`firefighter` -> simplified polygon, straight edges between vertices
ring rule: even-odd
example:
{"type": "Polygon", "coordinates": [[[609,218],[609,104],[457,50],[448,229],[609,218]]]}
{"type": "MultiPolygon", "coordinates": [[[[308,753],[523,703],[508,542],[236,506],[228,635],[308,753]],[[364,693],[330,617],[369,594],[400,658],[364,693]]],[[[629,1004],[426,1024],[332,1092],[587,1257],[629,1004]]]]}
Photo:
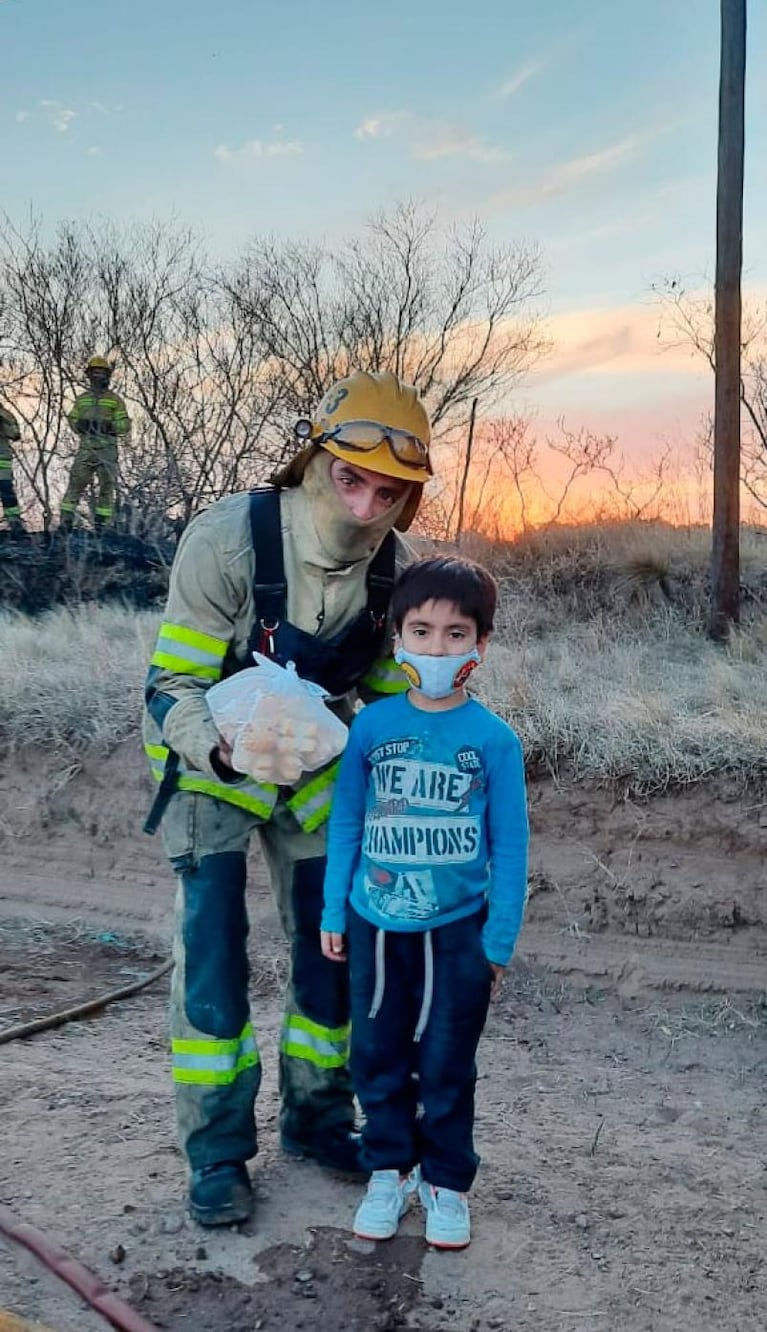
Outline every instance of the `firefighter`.
{"type": "Polygon", "coordinates": [[[194,520],[183,535],[172,569],[169,596],[147,680],[146,750],[160,787],[146,831],[162,823],[165,848],[178,877],[171,1011],[172,1063],[180,1141],[191,1168],[189,1211],[203,1225],[231,1224],[250,1216],[253,1195],[245,1163],[257,1150],[254,1108],[262,1071],[248,1000],[246,856],[251,834],[257,832],[290,949],[290,973],[280,1047],[281,1143],[283,1150],[349,1173],[360,1171],[348,1068],[349,1016],[346,972],[321,956],[319,934],[325,856],[324,825],[329,813],[335,767],[304,776],[295,788],[271,787],[239,775],[206,707],[205,690],[214,682],[250,664],[255,649],[284,665],[292,659],[300,675],[327,688],[341,717],[350,720],[355,697],[370,700],[408,687],[392,657],[388,602],[397,567],[408,563],[407,549],[393,531],[410,527],[429,475],[430,422],[416,391],[392,374],[356,371],[329,389],[312,419],[295,426],[304,447],[265,489],[221,499],[194,520]]]}
{"type": "Polygon", "coordinates": [[[95,511],[95,527],[99,532],[112,521],[118,457],[117,451],[118,441],[127,437],[130,431],[130,421],[123,399],[109,388],[114,366],[103,356],[92,356],[85,367],[89,390],[78,396],[68,416],[68,422],[81,439],[71,470],[67,489],[61,504],[60,527],[63,531],[71,530],[79,500],[95,475],[98,486],[98,496],[95,511]]]}
{"type": "Polygon", "coordinates": [[[0,406],[0,501],[11,535],[22,536],[27,533],[21,518],[21,512],[13,480],[13,451],[11,446],[20,439],[20,429],[17,421],[11,412],[0,406]]]}

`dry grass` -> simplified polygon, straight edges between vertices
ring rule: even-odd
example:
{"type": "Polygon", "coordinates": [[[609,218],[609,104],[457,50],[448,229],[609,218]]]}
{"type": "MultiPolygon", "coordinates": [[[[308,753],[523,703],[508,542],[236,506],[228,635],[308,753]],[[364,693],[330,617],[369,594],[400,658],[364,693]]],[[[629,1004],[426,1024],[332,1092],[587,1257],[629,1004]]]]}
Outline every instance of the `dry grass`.
{"type": "Polygon", "coordinates": [[[529,764],[554,773],[639,793],[683,785],[730,773],[745,782],[761,782],[767,774],[767,659],[764,624],[740,635],[729,648],[714,647],[696,625],[689,625],[671,611],[660,610],[644,616],[641,623],[598,616],[585,624],[557,625],[530,633],[526,626],[530,603],[506,604],[506,623],[477,681],[481,697],[513,725],[522,738],[529,764]]]}
{"type": "Polygon", "coordinates": [[[104,753],[137,731],[142,710],[144,678],[160,617],[157,613],[136,611],[117,606],[87,604],[71,610],[62,608],[34,619],[19,615],[0,616],[0,658],[3,662],[5,686],[0,699],[0,733],[11,751],[20,746],[37,746],[61,753],[91,749],[104,753]]]}
{"type": "MultiPolygon", "coordinates": [[[[751,590],[742,628],[727,647],[715,647],[705,636],[707,544],[703,534],[641,524],[553,531],[511,546],[477,550],[496,570],[502,582],[502,601],[495,641],[484,669],[475,677],[480,695],[515,726],[522,738],[531,772],[548,771],[565,779],[614,786],[625,792],[651,792],[727,775],[742,784],[762,784],[767,774],[767,616],[762,599],[767,583],[767,539],[754,533],[744,540],[744,576],[751,590]]],[[[18,615],[0,619],[0,651],[5,667],[5,688],[0,709],[0,733],[9,747],[41,746],[72,754],[91,749],[104,752],[137,733],[141,713],[143,681],[160,615],[117,607],[82,606],[73,611],[59,610],[33,621],[18,615]]]]}

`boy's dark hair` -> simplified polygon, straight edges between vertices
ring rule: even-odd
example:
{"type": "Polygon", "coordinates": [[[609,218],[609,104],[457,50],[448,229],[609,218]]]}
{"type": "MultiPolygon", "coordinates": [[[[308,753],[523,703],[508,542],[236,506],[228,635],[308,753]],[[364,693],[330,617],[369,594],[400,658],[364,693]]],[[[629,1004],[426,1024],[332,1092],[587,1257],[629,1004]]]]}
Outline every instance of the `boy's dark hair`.
{"type": "Polygon", "coordinates": [[[498,594],[497,583],[488,570],[470,559],[457,556],[444,556],[420,560],[406,567],[394,587],[391,604],[391,610],[395,628],[400,632],[406,614],[432,600],[443,600],[456,604],[462,615],[476,622],[478,639],[492,632],[498,594]]]}

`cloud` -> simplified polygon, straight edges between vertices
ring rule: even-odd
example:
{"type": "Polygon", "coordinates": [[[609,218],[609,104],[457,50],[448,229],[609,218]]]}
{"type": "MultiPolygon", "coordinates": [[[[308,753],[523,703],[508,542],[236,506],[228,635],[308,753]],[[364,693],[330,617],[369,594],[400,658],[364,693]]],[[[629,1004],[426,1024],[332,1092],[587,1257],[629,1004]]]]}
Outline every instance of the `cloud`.
{"type": "Polygon", "coordinates": [[[500,100],[507,100],[514,96],[523,86],[540,72],[543,67],[543,62],[531,62],[520,68],[507,80],[494,90],[493,96],[500,100]]]}
{"type": "Polygon", "coordinates": [[[23,123],[30,118],[31,113],[28,110],[22,109],[16,112],[14,118],[17,123],[23,123]]]}
{"type": "Polygon", "coordinates": [[[555,196],[575,191],[591,179],[609,174],[637,156],[650,140],[662,131],[658,130],[653,132],[639,133],[625,137],[599,150],[572,158],[549,167],[528,183],[497,194],[484,201],[483,207],[497,210],[517,206],[536,204],[555,196]]]}
{"type": "Polygon", "coordinates": [[[356,138],[363,139],[375,139],[389,137],[405,124],[413,118],[406,111],[381,113],[377,116],[366,119],[353,131],[356,138]]]}
{"type": "Polygon", "coordinates": [[[707,373],[704,363],[685,346],[672,346],[661,336],[660,317],[657,305],[647,303],[612,307],[584,309],[559,313],[548,319],[547,332],[553,345],[553,351],[534,374],[539,385],[575,375],[668,375],[701,377],[707,373]]]}
{"type": "Polygon", "coordinates": [[[487,143],[479,136],[467,130],[445,124],[425,124],[417,131],[412,145],[411,154],[418,161],[432,161],[452,157],[458,157],[481,163],[490,163],[505,160],[508,156],[507,150],[487,143]]]}
{"type": "Polygon", "coordinates": [[[87,155],[91,157],[98,157],[103,156],[103,149],[96,145],[92,145],[87,148],[87,155]]]}
{"type": "Polygon", "coordinates": [[[98,100],[92,100],[88,105],[88,109],[98,114],[105,115],[122,112],[123,108],[122,104],[116,104],[110,105],[98,100]]]}
{"type": "Polygon", "coordinates": [[[40,104],[50,124],[60,133],[68,132],[71,122],[76,118],[78,113],[74,109],[66,107],[62,102],[55,99],[43,99],[40,104]]]}
{"type": "Polygon", "coordinates": [[[625,138],[599,151],[577,157],[556,165],[542,180],[543,193],[556,194],[567,190],[573,184],[593,175],[611,171],[636,155],[646,140],[646,136],[634,135],[625,138]]]}
{"type": "Polygon", "coordinates": [[[405,111],[383,112],[365,119],[354,130],[355,137],[361,140],[375,140],[389,138],[401,132],[406,133],[411,157],[419,161],[434,161],[447,158],[458,157],[481,163],[488,163],[504,160],[508,155],[505,149],[489,144],[471,130],[444,122],[421,117],[405,111]]]}
{"type": "Polygon", "coordinates": [[[266,159],[271,158],[302,155],[304,151],[304,146],[300,141],[276,139],[268,142],[260,139],[251,139],[244,142],[239,147],[231,147],[225,144],[219,144],[214,151],[214,156],[223,163],[228,164],[266,159]]]}

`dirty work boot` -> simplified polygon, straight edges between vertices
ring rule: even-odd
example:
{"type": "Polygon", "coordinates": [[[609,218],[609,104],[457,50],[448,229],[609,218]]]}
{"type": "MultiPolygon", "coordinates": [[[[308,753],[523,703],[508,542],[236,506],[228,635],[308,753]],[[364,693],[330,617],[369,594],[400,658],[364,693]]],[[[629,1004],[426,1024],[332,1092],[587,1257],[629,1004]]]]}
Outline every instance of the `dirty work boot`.
{"type": "Polygon", "coordinates": [[[367,1180],[369,1172],[365,1171],[360,1162],[361,1135],[342,1127],[323,1133],[318,1133],[306,1139],[297,1139],[290,1136],[283,1130],[281,1134],[281,1147],[285,1153],[296,1157],[313,1159],[321,1166],[360,1181],[367,1180]]]}
{"type": "Polygon", "coordinates": [[[192,1173],[189,1195],[189,1210],[193,1219],[203,1226],[209,1227],[234,1224],[247,1221],[253,1212],[253,1198],[251,1182],[244,1162],[224,1162],[200,1168],[192,1173]]]}

